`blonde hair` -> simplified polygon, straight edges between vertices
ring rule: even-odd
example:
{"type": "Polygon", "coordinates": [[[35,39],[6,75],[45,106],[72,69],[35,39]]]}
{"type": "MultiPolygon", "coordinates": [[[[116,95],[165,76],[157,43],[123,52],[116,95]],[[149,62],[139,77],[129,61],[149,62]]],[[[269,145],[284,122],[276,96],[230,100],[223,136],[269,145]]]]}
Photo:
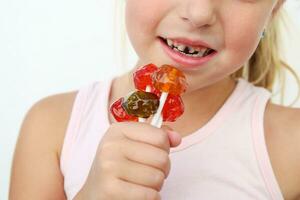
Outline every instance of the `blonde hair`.
{"type": "MultiPolygon", "coordinates": [[[[299,77],[295,71],[286,63],[281,58],[279,42],[281,34],[280,31],[280,25],[285,23],[288,17],[282,5],[271,20],[269,25],[266,29],[266,34],[261,40],[257,48],[254,53],[251,57],[248,62],[238,70],[231,75],[232,78],[242,78],[247,80],[251,83],[256,86],[262,87],[272,92],[274,97],[274,92],[275,82],[278,78],[280,98],[280,104],[284,104],[285,89],[286,79],[286,71],[289,71],[294,77],[297,82],[298,86],[298,92],[296,97],[292,104],[288,106],[292,106],[299,100],[300,96],[300,81],[299,77]]],[[[123,18],[124,14],[125,1],[119,1],[117,0],[115,8],[116,8],[115,13],[115,25],[119,24],[118,28],[121,35],[120,42],[121,47],[116,49],[121,50],[120,55],[119,53],[122,66],[126,65],[127,63],[128,52],[123,50],[128,50],[128,46],[126,36],[126,32],[123,18]]],[[[118,33],[115,28],[115,33],[118,33]]]]}

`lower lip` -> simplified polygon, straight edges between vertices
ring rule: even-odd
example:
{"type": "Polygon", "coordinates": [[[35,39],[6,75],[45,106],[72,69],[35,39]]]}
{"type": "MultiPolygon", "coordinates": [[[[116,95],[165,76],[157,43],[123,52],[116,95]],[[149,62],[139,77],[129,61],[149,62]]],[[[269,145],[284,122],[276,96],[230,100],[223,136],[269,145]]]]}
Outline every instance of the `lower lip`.
{"type": "Polygon", "coordinates": [[[214,57],[217,53],[216,51],[204,57],[200,57],[196,58],[197,57],[190,57],[180,53],[174,50],[170,47],[160,38],[159,39],[160,43],[161,43],[164,50],[167,54],[172,59],[176,62],[180,64],[184,65],[184,67],[193,68],[195,68],[206,63],[214,57]]]}

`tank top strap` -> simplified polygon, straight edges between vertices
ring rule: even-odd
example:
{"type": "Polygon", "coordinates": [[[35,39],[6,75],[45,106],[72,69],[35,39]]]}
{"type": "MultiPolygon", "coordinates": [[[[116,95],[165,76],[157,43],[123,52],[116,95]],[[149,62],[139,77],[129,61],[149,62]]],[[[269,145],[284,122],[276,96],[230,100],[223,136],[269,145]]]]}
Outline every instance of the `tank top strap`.
{"type": "Polygon", "coordinates": [[[72,109],[70,117],[65,135],[61,153],[60,164],[60,168],[63,175],[65,174],[66,170],[66,164],[69,157],[69,153],[70,147],[75,136],[76,130],[78,127],[84,105],[87,100],[88,97],[92,90],[95,86],[95,82],[91,83],[93,84],[84,85],[79,91],[78,89],[76,96],[74,100],[72,109]]]}

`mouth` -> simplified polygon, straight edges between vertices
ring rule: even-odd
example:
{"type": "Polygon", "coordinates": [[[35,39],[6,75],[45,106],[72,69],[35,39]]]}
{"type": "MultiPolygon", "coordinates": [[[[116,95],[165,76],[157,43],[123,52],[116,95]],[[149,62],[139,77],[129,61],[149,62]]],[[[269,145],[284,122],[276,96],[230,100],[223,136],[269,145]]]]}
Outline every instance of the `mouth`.
{"type": "Polygon", "coordinates": [[[170,57],[178,63],[183,65],[187,67],[193,67],[201,65],[205,63],[209,60],[215,55],[217,54],[217,51],[211,48],[206,44],[201,42],[192,42],[188,40],[182,39],[172,39],[160,37],[157,38],[161,41],[165,51],[168,55],[170,57]]]}

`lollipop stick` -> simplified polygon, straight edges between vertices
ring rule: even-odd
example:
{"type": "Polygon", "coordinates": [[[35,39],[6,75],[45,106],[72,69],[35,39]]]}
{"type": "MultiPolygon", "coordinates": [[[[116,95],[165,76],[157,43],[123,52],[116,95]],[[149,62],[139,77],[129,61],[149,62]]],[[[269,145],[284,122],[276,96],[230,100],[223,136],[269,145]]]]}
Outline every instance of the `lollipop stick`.
{"type": "Polygon", "coordinates": [[[161,115],[161,113],[165,103],[168,96],[168,93],[166,92],[162,92],[160,99],[160,103],[156,113],[155,114],[152,119],[151,124],[152,125],[156,127],[160,128],[162,122],[159,122],[162,120],[159,120],[159,119],[161,115]]]}
{"type": "MultiPolygon", "coordinates": [[[[146,88],[146,92],[151,92],[151,88],[150,85],[147,85],[146,88]]],[[[146,122],[146,119],[144,118],[138,118],[138,121],[141,122],[146,122]]]]}
{"type": "Polygon", "coordinates": [[[139,116],[138,121],[141,122],[146,122],[146,119],[144,118],[140,118],[139,116]]]}
{"type": "Polygon", "coordinates": [[[161,128],[160,127],[162,126],[163,120],[162,115],[160,115],[159,118],[157,127],[161,128]]]}

